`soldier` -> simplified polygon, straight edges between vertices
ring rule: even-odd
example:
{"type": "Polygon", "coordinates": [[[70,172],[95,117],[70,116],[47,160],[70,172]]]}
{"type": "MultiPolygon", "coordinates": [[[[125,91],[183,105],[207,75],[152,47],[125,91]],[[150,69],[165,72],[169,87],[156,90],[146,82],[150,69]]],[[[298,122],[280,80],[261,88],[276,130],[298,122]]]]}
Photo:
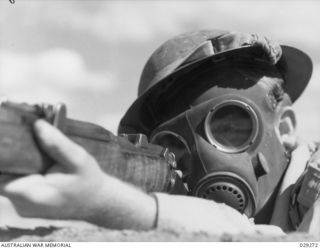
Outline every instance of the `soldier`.
{"type": "MultiPolygon", "coordinates": [[[[15,179],[5,179],[0,186],[0,194],[7,196],[23,216],[69,219],[81,219],[111,228],[147,229],[158,228],[183,229],[187,231],[201,231],[218,234],[227,233],[250,233],[261,230],[282,235],[282,231],[273,226],[261,226],[251,223],[247,217],[254,217],[256,224],[275,224],[287,232],[292,228],[288,217],[289,199],[288,191],[302,172],[311,154],[310,147],[296,139],[295,130],[296,119],[290,106],[300,95],[308,83],[312,69],[312,64],[308,56],[294,48],[279,45],[261,36],[214,30],[185,34],[168,41],[152,55],[143,72],[139,88],[139,96],[121,121],[119,132],[147,134],[153,142],[169,147],[175,154],[182,177],[191,196],[173,196],[157,193],[148,195],[102,172],[94,159],[83,149],[66,138],[63,134],[43,121],[37,121],[34,128],[41,146],[58,163],[43,175],[32,175],[15,179]]],[[[305,230],[320,220],[315,217],[319,212],[320,205],[318,200],[308,211],[298,211],[301,218],[296,225],[305,230]]]]}
{"type": "MultiPolygon", "coordinates": [[[[265,224],[271,223],[272,212],[283,175],[289,164],[292,152],[299,144],[295,132],[296,118],[291,106],[306,88],[312,73],[312,62],[306,54],[295,48],[278,44],[265,37],[221,30],[207,30],[179,35],[164,43],[152,54],[143,71],[140,81],[138,97],[121,120],[119,128],[119,133],[143,133],[148,135],[151,141],[167,147],[175,153],[179,168],[183,173],[183,179],[188,187],[190,194],[228,204],[249,217],[255,217],[255,222],[265,224]]],[[[292,184],[304,168],[305,163],[294,167],[295,176],[290,177],[292,184]]],[[[282,224],[282,228],[288,230],[290,226],[282,224]]],[[[281,219],[273,218],[274,222],[280,222],[281,219]]],[[[310,154],[315,149],[310,148],[310,154]]]]}

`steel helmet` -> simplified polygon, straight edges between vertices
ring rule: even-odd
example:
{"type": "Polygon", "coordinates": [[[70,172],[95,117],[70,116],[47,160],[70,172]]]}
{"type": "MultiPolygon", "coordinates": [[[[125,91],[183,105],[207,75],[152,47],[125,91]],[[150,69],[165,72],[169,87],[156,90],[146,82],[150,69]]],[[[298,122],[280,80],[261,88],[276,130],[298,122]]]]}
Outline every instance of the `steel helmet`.
{"type": "Polygon", "coordinates": [[[198,70],[204,67],[210,67],[210,65],[222,63],[224,61],[232,61],[237,64],[237,58],[246,58],[254,61],[267,63],[276,67],[282,75],[285,81],[283,86],[284,90],[291,98],[292,102],[296,101],[302,93],[309,82],[312,72],[312,62],[308,55],[298,49],[284,45],[280,45],[265,37],[254,34],[249,34],[220,30],[202,30],[183,34],[175,37],[167,41],[158,48],[151,56],[144,67],[140,80],[138,92],[138,97],[128,110],[120,122],[118,130],[119,133],[142,133],[149,135],[152,130],[160,124],[169,119],[164,112],[161,112],[161,102],[168,101],[172,88],[179,87],[179,91],[190,91],[188,84],[178,79],[183,75],[190,74],[196,75],[198,70]]]}

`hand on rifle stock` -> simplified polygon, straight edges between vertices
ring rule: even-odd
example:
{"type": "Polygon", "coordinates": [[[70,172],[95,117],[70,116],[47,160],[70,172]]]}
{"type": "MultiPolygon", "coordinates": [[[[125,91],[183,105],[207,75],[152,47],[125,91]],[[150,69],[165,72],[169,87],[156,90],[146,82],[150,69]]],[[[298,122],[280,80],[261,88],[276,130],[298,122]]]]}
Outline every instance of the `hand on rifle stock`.
{"type": "Polygon", "coordinates": [[[77,218],[80,212],[75,211],[84,205],[83,198],[87,198],[90,203],[90,198],[94,192],[100,188],[103,181],[103,175],[95,160],[83,149],[68,139],[56,129],[44,121],[40,120],[34,124],[35,133],[44,151],[55,160],[56,164],[51,167],[45,175],[35,174],[22,177],[8,177],[5,181],[1,183],[1,194],[8,196],[12,201],[23,216],[37,216],[49,218],[77,218]]]}
{"type": "Polygon", "coordinates": [[[59,219],[79,219],[86,220],[101,225],[109,227],[126,228],[149,228],[153,226],[156,209],[153,198],[110,176],[103,172],[94,158],[81,147],[70,140],[58,130],[53,127],[43,120],[37,120],[34,126],[35,133],[42,148],[56,163],[43,175],[39,174],[35,174],[19,177],[7,177],[0,182],[0,194],[8,197],[22,216],[33,217],[59,219]],[[139,205],[145,205],[150,208],[143,209],[143,219],[134,212],[139,212],[139,205]],[[135,217],[126,217],[133,213],[135,217]],[[137,201],[133,200],[131,196],[135,196],[137,201]]]}

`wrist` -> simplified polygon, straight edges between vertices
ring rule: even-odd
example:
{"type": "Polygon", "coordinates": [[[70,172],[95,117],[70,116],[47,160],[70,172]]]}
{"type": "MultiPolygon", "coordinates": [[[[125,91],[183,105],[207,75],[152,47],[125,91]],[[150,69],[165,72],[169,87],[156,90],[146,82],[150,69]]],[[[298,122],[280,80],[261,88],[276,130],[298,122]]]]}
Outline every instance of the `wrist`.
{"type": "Polygon", "coordinates": [[[155,228],[157,210],[157,206],[155,198],[143,192],[135,187],[106,174],[102,183],[92,196],[94,198],[91,203],[87,203],[93,208],[87,214],[87,221],[102,226],[115,229],[123,229],[146,230],[155,228]]]}

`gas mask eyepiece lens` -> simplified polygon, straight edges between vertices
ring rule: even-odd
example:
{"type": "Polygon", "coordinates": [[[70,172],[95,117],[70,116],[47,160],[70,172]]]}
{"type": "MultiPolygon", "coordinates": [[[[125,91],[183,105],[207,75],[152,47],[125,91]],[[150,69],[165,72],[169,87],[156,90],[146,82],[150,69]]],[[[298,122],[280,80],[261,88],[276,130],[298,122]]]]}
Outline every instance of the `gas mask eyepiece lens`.
{"type": "Polygon", "coordinates": [[[258,133],[258,121],[257,116],[252,108],[247,104],[240,101],[233,100],[221,103],[213,107],[208,114],[205,121],[205,131],[207,138],[211,144],[221,151],[229,153],[238,153],[244,151],[252,144],[258,133]]]}

